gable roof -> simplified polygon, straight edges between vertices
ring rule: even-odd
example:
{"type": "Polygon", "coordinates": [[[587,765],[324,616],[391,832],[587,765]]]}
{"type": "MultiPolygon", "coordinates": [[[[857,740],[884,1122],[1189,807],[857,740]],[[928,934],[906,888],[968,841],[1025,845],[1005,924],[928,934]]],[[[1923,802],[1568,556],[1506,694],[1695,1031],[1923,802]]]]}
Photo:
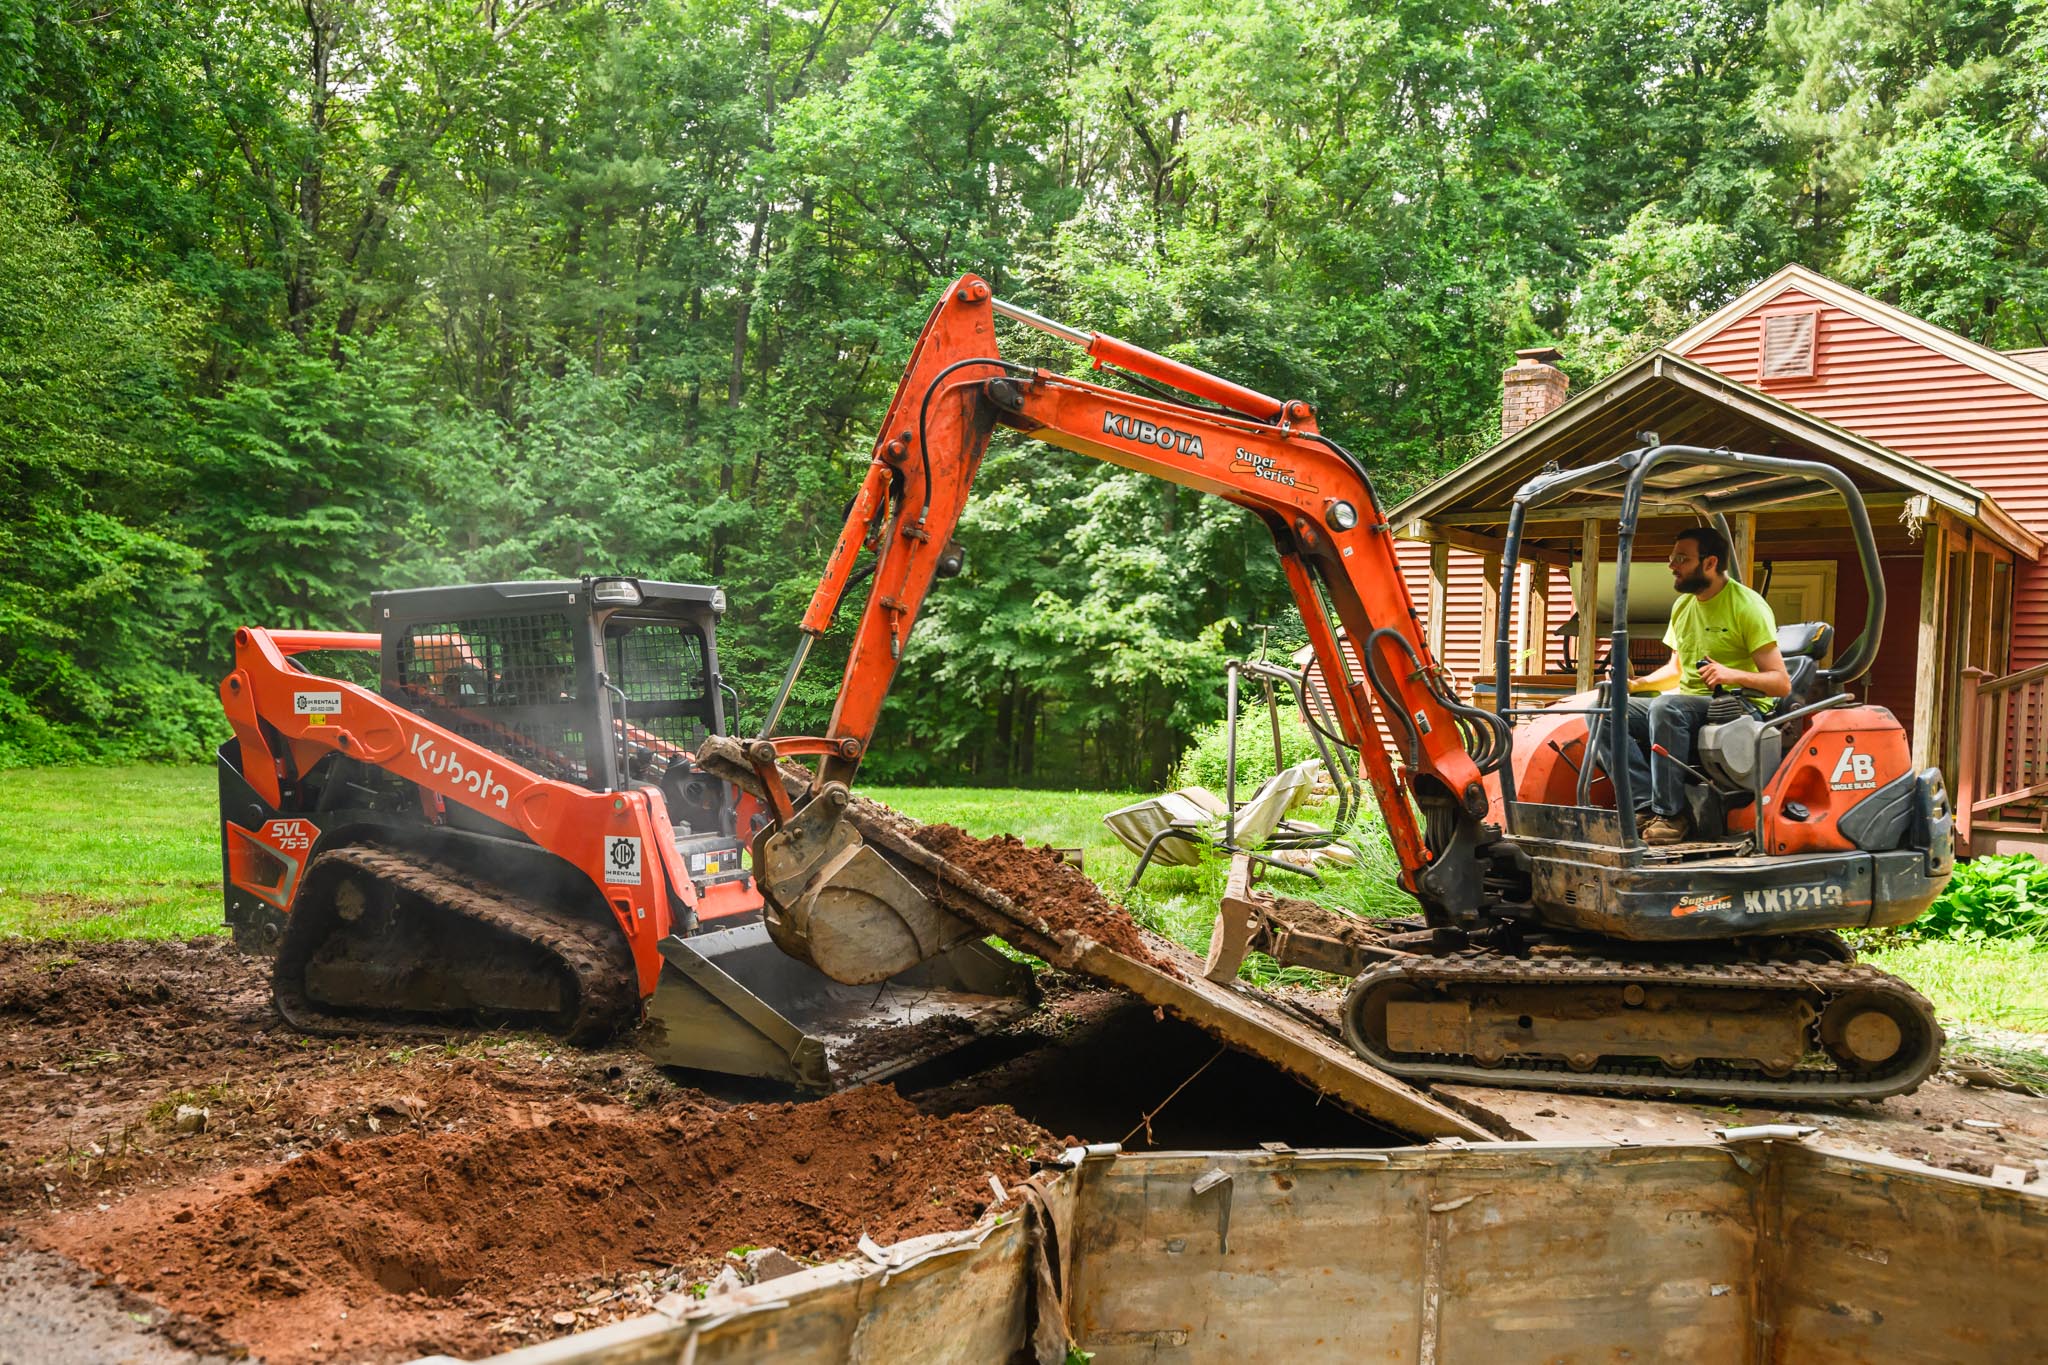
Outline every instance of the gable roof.
{"type": "Polygon", "coordinates": [[[2006,382],[2037,397],[2048,400],[2048,373],[1906,312],[1798,264],[1789,264],[1673,339],[1665,349],[1683,356],[1732,324],[1793,288],[1842,310],[1893,331],[1951,359],[2006,382]]]}
{"type": "Polygon", "coordinates": [[[1638,358],[1404,501],[1387,516],[1398,532],[1466,503],[1499,508],[1504,523],[1513,489],[1534,474],[1583,428],[1586,439],[1613,447],[1585,452],[1585,459],[1602,458],[1636,442],[1630,439],[1637,414],[1654,423],[1657,404],[1673,398],[1703,400],[1834,460],[1863,480],[1927,496],[1931,503],[1982,523],[2031,559],[2042,552],[2041,539],[2014,521],[1981,490],[1668,350],[1660,350],[1638,358]]]}

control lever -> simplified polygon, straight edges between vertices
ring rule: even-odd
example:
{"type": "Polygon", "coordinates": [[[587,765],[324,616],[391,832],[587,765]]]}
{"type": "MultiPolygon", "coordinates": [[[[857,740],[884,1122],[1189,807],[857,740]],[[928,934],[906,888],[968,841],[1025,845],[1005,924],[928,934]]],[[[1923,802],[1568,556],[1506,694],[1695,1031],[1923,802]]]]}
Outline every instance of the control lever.
{"type": "Polygon", "coordinates": [[[1677,759],[1666,747],[1660,744],[1651,744],[1652,752],[1675,764],[1692,777],[1703,784],[1713,788],[1716,784],[1705,773],[1682,760],[1677,759]]]}

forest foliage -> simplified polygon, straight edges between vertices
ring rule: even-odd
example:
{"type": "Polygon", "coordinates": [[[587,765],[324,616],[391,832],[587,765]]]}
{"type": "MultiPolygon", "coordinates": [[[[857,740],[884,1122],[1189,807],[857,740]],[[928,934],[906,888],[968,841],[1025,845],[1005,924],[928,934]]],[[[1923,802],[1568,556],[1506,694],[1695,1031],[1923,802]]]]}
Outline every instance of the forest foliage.
{"type": "MultiPolygon", "coordinates": [[[[1789,260],[1803,261],[1993,346],[2047,345],[2048,5],[2039,0],[899,0],[443,0],[0,1],[0,763],[201,757],[221,731],[213,690],[237,624],[362,626],[374,587],[610,570],[723,584],[733,604],[722,643],[731,679],[758,718],[935,290],[970,269],[1022,304],[1310,403],[1395,499],[1489,444],[1498,424],[1498,374],[1516,347],[1556,341],[1580,383],[1658,341],[1789,260]]],[[[1184,742],[1220,712],[1221,660],[1289,613],[1276,562],[1250,517],[1220,502],[999,438],[963,527],[970,572],[942,586],[912,646],[869,772],[887,780],[1139,785],[1163,781],[1184,742]]],[[[836,679],[829,654],[814,662],[785,726],[821,726],[836,679]]],[[[1019,357],[1071,369],[1080,358],[1031,333],[1004,339],[1019,357]]]]}

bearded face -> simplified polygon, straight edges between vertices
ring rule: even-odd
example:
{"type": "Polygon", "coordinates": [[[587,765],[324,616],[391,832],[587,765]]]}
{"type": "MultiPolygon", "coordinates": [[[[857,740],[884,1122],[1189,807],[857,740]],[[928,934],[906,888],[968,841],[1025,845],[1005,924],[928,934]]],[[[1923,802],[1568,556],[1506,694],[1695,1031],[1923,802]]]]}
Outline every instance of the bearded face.
{"type": "Polygon", "coordinates": [[[1675,543],[1667,563],[1673,575],[1674,587],[1679,593],[1695,595],[1710,588],[1713,581],[1703,560],[1698,555],[1696,546],[1692,540],[1680,540],[1675,543]]]}

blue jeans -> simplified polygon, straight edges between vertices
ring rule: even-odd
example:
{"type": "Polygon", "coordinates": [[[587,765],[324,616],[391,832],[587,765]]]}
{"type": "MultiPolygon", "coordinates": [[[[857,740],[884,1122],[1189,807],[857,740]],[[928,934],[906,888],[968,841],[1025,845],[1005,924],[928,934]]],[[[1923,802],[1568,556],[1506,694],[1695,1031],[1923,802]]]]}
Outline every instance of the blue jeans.
{"type": "MultiPolygon", "coordinates": [[[[1630,698],[1628,716],[1630,739],[1628,760],[1631,795],[1639,812],[1646,801],[1653,815],[1676,819],[1688,813],[1683,790],[1687,775],[1678,763],[1652,752],[1653,746],[1660,746],[1676,759],[1696,766],[1696,736],[1707,720],[1711,698],[1671,691],[1647,700],[1630,698]]],[[[1745,701],[1752,715],[1757,711],[1745,701]]]]}

